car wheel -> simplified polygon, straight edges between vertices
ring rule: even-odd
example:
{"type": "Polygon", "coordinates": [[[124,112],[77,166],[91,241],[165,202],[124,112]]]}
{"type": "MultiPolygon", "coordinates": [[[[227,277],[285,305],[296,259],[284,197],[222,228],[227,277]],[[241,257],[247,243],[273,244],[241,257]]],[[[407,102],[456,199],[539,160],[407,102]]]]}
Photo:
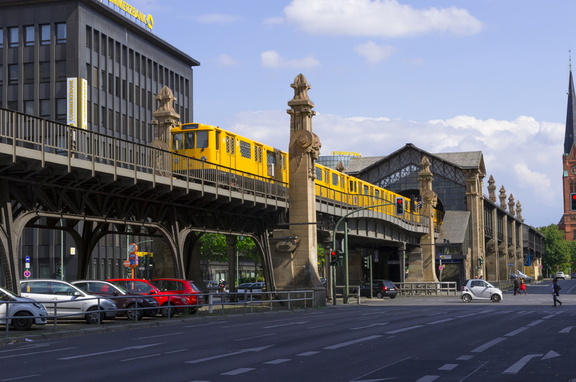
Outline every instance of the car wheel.
{"type": "Polygon", "coordinates": [[[170,307],[166,304],[162,306],[161,311],[161,315],[166,318],[170,318],[174,316],[176,312],[176,309],[172,307],[170,307]]]}
{"type": "Polygon", "coordinates": [[[493,294],[491,297],[491,301],[494,302],[500,302],[501,300],[501,299],[500,295],[496,294],[493,294]]]}
{"type": "Polygon", "coordinates": [[[378,292],[376,295],[376,297],[382,299],[384,296],[382,292],[378,292]]]}
{"type": "Polygon", "coordinates": [[[33,318],[30,317],[33,315],[28,312],[20,312],[16,313],[14,318],[11,319],[11,325],[15,330],[20,331],[29,330],[32,326],[34,322],[33,318]]]}
{"type": "Polygon", "coordinates": [[[105,313],[103,312],[98,312],[98,307],[94,306],[94,307],[89,308],[85,316],[85,319],[88,324],[97,324],[102,323],[105,318],[105,313]]]}
{"type": "Polygon", "coordinates": [[[138,321],[142,319],[144,315],[144,311],[135,309],[135,306],[136,305],[132,304],[127,307],[126,314],[125,312],[126,316],[129,320],[134,320],[138,321]]]}
{"type": "Polygon", "coordinates": [[[463,294],[461,298],[463,302],[470,302],[472,300],[472,296],[469,294],[463,294]]]}

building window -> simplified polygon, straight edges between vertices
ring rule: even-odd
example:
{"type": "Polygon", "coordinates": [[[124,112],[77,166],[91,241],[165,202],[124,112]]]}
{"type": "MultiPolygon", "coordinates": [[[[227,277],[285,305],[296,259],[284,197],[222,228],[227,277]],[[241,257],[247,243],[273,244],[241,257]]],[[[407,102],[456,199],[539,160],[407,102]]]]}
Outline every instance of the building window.
{"type": "Polygon", "coordinates": [[[25,33],[25,46],[33,46],[35,42],[35,31],[34,26],[26,26],[24,27],[25,33]]]}
{"type": "Polygon", "coordinates": [[[107,77],[106,72],[103,70],[101,70],[101,77],[100,86],[101,90],[105,92],[107,91],[106,87],[107,77]]]}
{"type": "Polygon", "coordinates": [[[55,24],[56,30],[56,42],[59,44],[66,43],[67,38],[66,23],[57,23],[55,24]]]}
{"type": "Polygon", "coordinates": [[[46,99],[42,99],[41,101],[40,99],[40,117],[45,118],[49,118],[50,116],[50,100],[46,99]]]}
{"type": "Polygon", "coordinates": [[[99,52],[100,39],[99,34],[96,30],[94,33],[93,44],[93,48],[94,52],[99,52]]]}
{"type": "Polygon", "coordinates": [[[3,28],[0,28],[0,48],[3,48],[4,46],[4,32],[3,28]]]}
{"type": "Polygon", "coordinates": [[[9,84],[17,84],[18,82],[18,75],[19,77],[18,68],[18,64],[9,64],[8,66],[9,80],[9,84]]]}
{"type": "Polygon", "coordinates": [[[98,68],[94,67],[92,67],[92,87],[97,88],[98,88],[98,77],[99,71],[98,73],[98,68]]]}
{"type": "Polygon", "coordinates": [[[11,27],[9,28],[8,29],[9,43],[9,47],[18,47],[19,41],[18,27],[11,27]]]}
{"type": "Polygon", "coordinates": [[[57,98],[56,101],[56,119],[58,122],[62,122],[66,121],[66,115],[67,117],[66,109],[67,111],[66,105],[67,103],[65,98],[57,98]]]}
{"type": "Polygon", "coordinates": [[[34,109],[34,101],[32,100],[25,100],[24,103],[24,113],[26,114],[33,115],[35,114],[34,109]]]}
{"type": "Polygon", "coordinates": [[[50,25],[48,24],[43,24],[45,25],[40,25],[40,44],[43,45],[49,45],[51,41],[50,30],[50,25]]]}
{"type": "MultiPolygon", "coordinates": [[[[3,65],[0,64],[0,85],[2,85],[4,81],[4,76],[3,65]]],[[[1,95],[1,91],[0,93],[1,95]]],[[[1,103],[0,105],[1,107],[1,103]]]]}
{"type": "Polygon", "coordinates": [[[105,58],[107,54],[107,39],[106,35],[102,34],[101,37],[101,53],[105,58]]]}
{"type": "Polygon", "coordinates": [[[101,125],[102,127],[106,127],[107,115],[107,111],[105,106],[101,106],[101,114],[100,119],[101,125]]]}
{"type": "Polygon", "coordinates": [[[24,82],[25,84],[29,84],[34,83],[34,64],[32,63],[24,63],[24,82]]]}
{"type": "Polygon", "coordinates": [[[99,109],[97,104],[94,104],[93,107],[93,124],[95,125],[99,125],[99,109]]]}
{"type": "Polygon", "coordinates": [[[40,78],[40,82],[49,82],[50,80],[50,64],[48,61],[44,61],[39,63],[40,78]]]}
{"type": "Polygon", "coordinates": [[[92,30],[90,27],[86,27],[86,47],[89,49],[91,49],[92,43],[92,30]]]}

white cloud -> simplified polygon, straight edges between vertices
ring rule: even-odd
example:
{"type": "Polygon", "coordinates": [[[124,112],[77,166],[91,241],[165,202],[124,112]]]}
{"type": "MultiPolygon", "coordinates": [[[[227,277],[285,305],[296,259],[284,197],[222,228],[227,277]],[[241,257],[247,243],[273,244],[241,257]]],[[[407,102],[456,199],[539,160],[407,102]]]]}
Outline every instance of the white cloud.
{"type": "MultiPolygon", "coordinates": [[[[457,116],[450,119],[421,122],[392,119],[384,117],[346,117],[319,113],[312,119],[314,132],[319,135],[322,145],[321,155],[330,155],[331,151],[355,151],[365,156],[386,156],[410,143],[431,153],[482,151],[487,172],[483,192],[487,196],[487,181],[491,174],[496,182],[497,190],[504,186],[508,195],[513,194],[515,201],[520,201],[523,209],[522,215],[528,224],[538,227],[558,222],[562,214],[561,206],[557,201],[562,199],[561,175],[562,171],[561,157],[564,127],[561,123],[540,122],[531,117],[521,116],[511,121],[490,119],[484,120],[469,116],[457,116]]],[[[283,150],[288,150],[289,132],[289,117],[283,109],[261,112],[246,112],[235,116],[228,129],[283,150]]]]}
{"type": "Polygon", "coordinates": [[[384,37],[400,37],[420,35],[436,32],[441,32],[459,35],[471,35],[479,33],[483,27],[482,23],[464,9],[455,7],[417,9],[409,5],[400,4],[397,0],[294,0],[283,10],[288,21],[294,24],[300,29],[312,34],[384,37]]]}
{"type": "Polygon", "coordinates": [[[235,66],[239,64],[238,60],[226,54],[220,54],[217,58],[216,60],[218,65],[226,67],[231,67],[235,66]]]}
{"type": "Polygon", "coordinates": [[[263,25],[267,27],[271,27],[275,25],[283,24],[284,23],[284,19],[281,17],[268,17],[270,18],[266,18],[263,22],[263,25]]]}
{"type": "Polygon", "coordinates": [[[390,57],[395,51],[394,47],[387,45],[380,45],[372,41],[368,42],[357,46],[353,49],[370,64],[375,64],[390,57]]]}
{"type": "Polygon", "coordinates": [[[301,59],[288,59],[281,56],[278,52],[272,50],[261,52],[261,62],[262,66],[270,68],[304,69],[316,67],[320,65],[320,62],[313,56],[309,56],[305,58],[301,59]]]}

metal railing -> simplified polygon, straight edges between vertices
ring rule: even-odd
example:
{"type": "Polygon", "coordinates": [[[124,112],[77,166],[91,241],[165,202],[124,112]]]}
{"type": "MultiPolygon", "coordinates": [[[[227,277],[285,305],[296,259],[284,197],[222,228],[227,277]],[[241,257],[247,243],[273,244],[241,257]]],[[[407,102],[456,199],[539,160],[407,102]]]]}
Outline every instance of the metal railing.
{"type": "MultiPolygon", "coordinates": [[[[296,291],[276,291],[272,292],[264,291],[240,293],[225,292],[219,293],[184,294],[162,294],[163,297],[169,297],[167,304],[162,306],[153,307],[137,304],[133,307],[116,310],[116,319],[100,319],[102,314],[111,310],[101,308],[100,300],[113,300],[127,297],[125,296],[95,297],[83,298],[84,301],[97,300],[97,308],[88,312],[60,313],[65,305],[71,301],[44,301],[50,308],[50,312],[46,316],[29,315],[25,318],[35,320],[40,317],[44,319],[43,327],[50,331],[69,330],[76,330],[80,327],[86,327],[86,314],[97,314],[98,319],[92,323],[98,326],[112,324],[133,323],[139,320],[136,315],[134,319],[117,319],[122,317],[126,311],[135,311],[157,309],[157,315],[150,319],[170,319],[174,317],[172,313],[162,318],[158,315],[162,309],[172,309],[176,312],[192,317],[213,316],[221,316],[227,314],[246,314],[259,312],[314,308],[315,290],[298,290],[296,291]],[[195,303],[175,305],[170,302],[170,297],[186,298],[194,296],[195,303]],[[77,321],[82,321],[81,325],[77,321]]],[[[0,317],[0,325],[5,325],[5,332],[7,338],[16,331],[9,324],[11,320],[23,318],[20,316],[10,314],[12,304],[31,304],[33,301],[2,301],[0,307],[5,307],[6,314],[0,317]]],[[[153,297],[156,295],[142,295],[142,297],[153,297]]],[[[27,331],[17,332],[26,335],[27,331]]],[[[42,303],[39,299],[36,303],[42,303]]]]}
{"type": "Polygon", "coordinates": [[[398,288],[398,291],[401,296],[430,296],[435,295],[456,296],[459,291],[456,282],[450,281],[452,282],[395,282],[398,288]]]}

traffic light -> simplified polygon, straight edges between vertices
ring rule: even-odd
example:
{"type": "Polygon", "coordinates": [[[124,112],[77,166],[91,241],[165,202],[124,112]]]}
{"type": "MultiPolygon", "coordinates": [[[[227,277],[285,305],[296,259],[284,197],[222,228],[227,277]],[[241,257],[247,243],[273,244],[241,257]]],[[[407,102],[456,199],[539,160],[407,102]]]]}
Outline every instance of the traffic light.
{"type": "Polygon", "coordinates": [[[570,202],[571,210],[576,211],[576,193],[571,193],[570,196],[570,202]]]}
{"type": "Polygon", "coordinates": [[[404,213],[404,207],[405,199],[402,197],[396,197],[395,200],[395,211],[396,215],[403,215],[404,213]]]}
{"type": "Polygon", "coordinates": [[[344,253],[340,250],[333,250],[331,253],[331,262],[330,262],[332,266],[337,266],[341,265],[344,253]]]}
{"type": "Polygon", "coordinates": [[[369,268],[370,268],[371,262],[371,257],[369,256],[367,256],[363,258],[363,261],[364,267],[369,268]]]}

